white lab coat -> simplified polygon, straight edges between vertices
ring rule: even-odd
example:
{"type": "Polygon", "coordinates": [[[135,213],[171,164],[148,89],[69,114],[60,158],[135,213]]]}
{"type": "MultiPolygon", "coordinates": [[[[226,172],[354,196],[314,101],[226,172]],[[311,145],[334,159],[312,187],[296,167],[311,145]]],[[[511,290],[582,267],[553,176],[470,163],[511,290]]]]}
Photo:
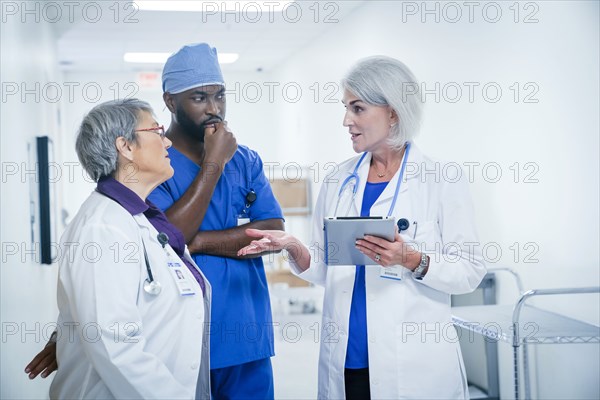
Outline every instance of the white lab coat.
{"type": "MultiPolygon", "coordinates": [[[[410,270],[401,267],[401,281],[380,278],[380,266],[366,266],[366,305],[371,399],[459,399],[468,398],[465,372],[456,332],[451,321],[450,295],[471,292],[478,286],[486,271],[476,233],[471,202],[465,175],[453,184],[456,169],[446,168],[444,178],[444,164],[427,158],[412,144],[402,185],[392,214],[396,220],[406,217],[412,225],[400,235],[405,242],[416,244],[431,257],[429,270],[422,281],[414,279],[410,270]],[[437,169],[440,173],[437,180],[432,171],[437,169]]],[[[323,217],[333,216],[342,183],[353,171],[358,161],[358,156],[339,164],[339,169],[326,179],[321,189],[315,209],[311,266],[303,273],[293,264],[294,273],[307,280],[325,286],[318,377],[318,399],[345,399],[344,370],[348,339],[349,316],[355,276],[354,266],[325,266],[324,261],[323,217]]],[[[343,195],[337,213],[343,216],[350,205],[349,216],[359,216],[371,158],[368,153],[357,172],[360,180],[354,201],[350,195],[343,195]]],[[[396,188],[399,170],[371,208],[370,216],[387,216],[396,188]]]]}
{"type": "MultiPolygon", "coordinates": [[[[158,233],[143,214],[133,216],[119,204],[95,191],[84,203],[78,213],[61,238],[62,253],[59,264],[58,301],[59,310],[57,352],[58,370],[50,389],[50,397],[54,399],[79,398],[175,399],[210,398],[209,373],[209,346],[208,329],[204,331],[204,324],[210,321],[211,290],[207,280],[204,294],[189,270],[184,265],[183,274],[197,292],[192,296],[181,296],[167,266],[168,252],[183,265],[170,245],[163,249],[157,239],[158,233]],[[157,296],[146,293],[142,287],[147,274],[142,245],[143,237],[154,279],[162,284],[162,292],[157,296]]],[[[186,257],[195,265],[186,249],[186,257]]]]}

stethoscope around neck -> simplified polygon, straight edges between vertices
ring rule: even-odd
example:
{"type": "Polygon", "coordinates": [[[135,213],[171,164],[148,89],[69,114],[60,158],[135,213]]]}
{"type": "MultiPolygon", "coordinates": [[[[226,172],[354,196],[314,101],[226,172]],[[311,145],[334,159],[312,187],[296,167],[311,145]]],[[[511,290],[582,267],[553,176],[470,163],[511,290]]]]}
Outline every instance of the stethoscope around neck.
{"type": "MultiPolygon", "coordinates": [[[[352,181],[354,181],[352,189],[352,196],[348,204],[348,207],[345,215],[347,216],[358,190],[360,179],[357,172],[364,159],[368,153],[364,152],[360,158],[353,171],[342,183],[338,195],[336,206],[333,214],[338,217],[338,209],[342,195],[349,186],[352,181]]],[[[409,142],[406,141],[405,148],[399,176],[397,182],[393,200],[389,209],[387,216],[390,217],[394,209],[397,198],[402,181],[411,145],[409,142]]]]}
{"type": "MultiPolygon", "coordinates": [[[[162,289],[160,282],[156,281],[153,276],[152,270],[150,266],[149,260],[145,245],[142,238],[142,242],[144,253],[144,255],[147,272],[147,277],[144,282],[143,288],[146,293],[156,296],[160,294],[162,289]]],[[[158,241],[162,245],[163,249],[169,241],[169,237],[166,233],[160,232],[157,236],[158,241]]]]}

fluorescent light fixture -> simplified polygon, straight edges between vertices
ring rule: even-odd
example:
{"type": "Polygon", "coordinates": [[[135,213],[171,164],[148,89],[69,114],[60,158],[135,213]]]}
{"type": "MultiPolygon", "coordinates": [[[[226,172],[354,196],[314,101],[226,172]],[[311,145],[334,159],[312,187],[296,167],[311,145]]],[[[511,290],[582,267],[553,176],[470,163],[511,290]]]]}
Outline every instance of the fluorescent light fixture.
{"type": "Polygon", "coordinates": [[[124,53],[124,61],[131,63],[165,63],[171,53],[153,53],[149,52],[145,53],[142,52],[138,53],[124,53]]]}
{"type": "MultiPolygon", "coordinates": [[[[125,62],[132,63],[147,63],[164,64],[168,58],[172,53],[146,52],[139,52],[137,53],[133,52],[128,52],[130,53],[125,53],[123,58],[125,62]]],[[[220,64],[228,64],[236,62],[239,58],[239,54],[235,53],[218,53],[218,59],[220,64]]]]}
{"type": "Polygon", "coordinates": [[[159,1],[147,0],[145,1],[134,1],[135,7],[140,10],[153,11],[177,11],[200,12],[214,13],[223,12],[267,12],[282,11],[295,1],[248,1],[244,0],[232,1],[228,0],[224,1],[159,1]]]}

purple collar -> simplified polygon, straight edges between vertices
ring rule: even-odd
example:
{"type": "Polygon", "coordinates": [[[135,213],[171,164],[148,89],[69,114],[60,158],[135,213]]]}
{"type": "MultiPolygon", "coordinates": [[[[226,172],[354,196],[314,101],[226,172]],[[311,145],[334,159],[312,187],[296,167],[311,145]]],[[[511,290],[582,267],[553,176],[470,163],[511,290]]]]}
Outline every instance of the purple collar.
{"type": "Polygon", "coordinates": [[[96,190],[100,193],[110,198],[119,204],[124,208],[133,216],[142,213],[155,206],[149,201],[144,202],[137,194],[112,177],[108,176],[109,177],[102,177],[98,182],[96,190]]]}
{"type": "Polygon", "coordinates": [[[158,232],[165,232],[169,238],[169,243],[180,257],[184,258],[185,242],[182,233],[173,225],[169,222],[163,212],[151,202],[148,200],[145,202],[134,192],[112,177],[103,177],[98,182],[96,190],[100,193],[108,197],[116,202],[124,208],[133,216],[143,213],[151,224],[153,225],[158,232]]]}

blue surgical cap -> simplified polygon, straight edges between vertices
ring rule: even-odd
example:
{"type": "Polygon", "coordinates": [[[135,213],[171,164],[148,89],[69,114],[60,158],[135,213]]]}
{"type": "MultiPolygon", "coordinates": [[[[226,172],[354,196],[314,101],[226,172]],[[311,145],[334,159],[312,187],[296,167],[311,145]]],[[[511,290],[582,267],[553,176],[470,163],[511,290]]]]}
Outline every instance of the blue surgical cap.
{"type": "Polygon", "coordinates": [[[205,43],[200,43],[185,46],[169,57],[164,67],[162,75],[162,84],[163,92],[168,92],[172,94],[177,94],[196,87],[208,85],[224,85],[224,81],[218,61],[216,48],[211,47],[205,43]]]}

